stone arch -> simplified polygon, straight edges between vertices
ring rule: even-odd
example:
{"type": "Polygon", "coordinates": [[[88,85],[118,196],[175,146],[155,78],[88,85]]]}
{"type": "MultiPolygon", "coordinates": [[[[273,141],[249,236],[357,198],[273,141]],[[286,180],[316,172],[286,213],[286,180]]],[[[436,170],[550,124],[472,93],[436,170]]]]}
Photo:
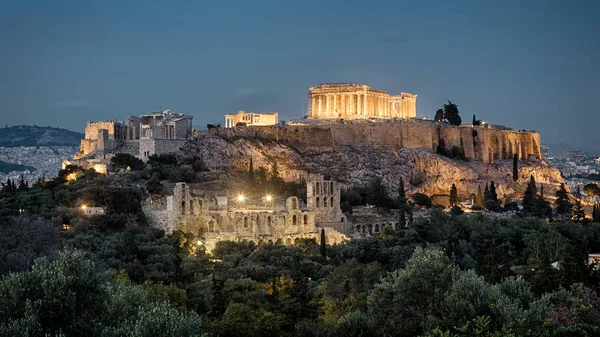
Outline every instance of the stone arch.
{"type": "Polygon", "coordinates": [[[202,214],[203,212],[203,201],[204,200],[200,199],[199,198],[198,203],[199,214],[202,214]]]}
{"type": "Polygon", "coordinates": [[[288,246],[292,245],[292,240],[289,238],[287,238],[286,241],[286,245],[288,246]]]}
{"type": "Polygon", "coordinates": [[[330,182],[330,194],[333,194],[333,189],[334,191],[333,186],[333,182],[330,182]]]}
{"type": "Polygon", "coordinates": [[[323,200],[323,207],[325,207],[326,209],[327,205],[327,197],[324,197],[323,200]]]}
{"type": "Polygon", "coordinates": [[[246,215],[244,218],[244,227],[247,228],[248,226],[248,218],[246,215]]]}
{"type": "Polygon", "coordinates": [[[317,191],[316,195],[319,195],[320,193],[320,187],[321,187],[319,182],[317,182],[316,185],[316,193],[317,191]]]}
{"type": "Polygon", "coordinates": [[[185,200],[182,200],[181,205],[181,214],[184,215],[186,214],[186,209],[185,200]]]}
{"type": "Polygon", "coordinates": [[[297,225],[297,216],[294,214],[292,217],[292,225],[297,225]]]}
{"type": "Polygon", "coordinates": [[[189,202],[190,215],[191,213],[193,216],[194,212],[192,200],[191,199],[189,202]]]}
{"type": "Polygon", "coordinates": [[[365,234],[366,232],[366,225],[363,225],[361,229],[362,234],[365,234]]]}
{"type": "Polygon", "coordinates": [[[273,245],[273,241],[270,239],[269,238],[268,243],[269,245],[273,245]]]}
{"type": "Polygon", "coordinates": [[[375,229],[373,230],[377,233],[380,231],[379,224],[375,224],[375,229]]]}
{"type": "Polygon", "coordinates": [[[371,234],[373,233],[373,228],[372,224],[369,224],[368,227],[368,233],[371,234]]]}
{"type": "Polygon", "coordinates": [[[267,218],[267,223],[269,227],[272,226],[272,218],[270,214],[267,218]]]}
{"type": "Polygon", "coordinates": [[[334,199],[332,196],[330,199],[330,207],[333,207],[334,205],[334,199]]]}
{"type": "Polygon", "coordinates": [[[303,224],[306,225],[308,224],[308,216],[309,215],[305,214],[303,216],[303,224]]]}
{"type": "Polygon", "coordinates": [[[261,215],[257,214],[256,219],[256,225],[257,227],[260,226],[260,216],[261,215]]]}
{"type": "Polygon", "coordinates": [[[316,206],[317,208],[320,207],[320,199],[318,196],[316,199],[316,206]]]}

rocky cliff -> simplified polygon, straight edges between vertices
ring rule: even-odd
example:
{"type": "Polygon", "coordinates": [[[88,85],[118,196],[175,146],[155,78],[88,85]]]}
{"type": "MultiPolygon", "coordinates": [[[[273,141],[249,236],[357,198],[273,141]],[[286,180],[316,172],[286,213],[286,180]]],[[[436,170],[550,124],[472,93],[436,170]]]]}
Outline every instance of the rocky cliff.
{"type": "Polygon", "coordinates": [[[512,178],[512,160],[496,160],[493,165],[474,160],[466,161],[454,160],[435,154],[430,150],[406,148],[394,149],[363,144],[359,147],[347,145],[339,145],[335,148],[314,146],[308,147],[290,143],[284,139],[276,140],[255,136],[213,132],[202,132],[187,143],[179,155],[201,157],[212,171],[224,172],[223,180],[229,174],[246,170],[252,157],[254,169],[264,168],[269,171],[276,161],[281,176],[286,180],[308,179],[319,176],[328,175],[349,187],[368,183],[374,177],[382,177],[390,195],[395,195],[402,176],[408,194],[420,192],[430,195],[439,194],[448,194],[451,184],[456,184],[460,194],[466,196],[476,193],[477,187],[491,181],[496,182],[498,195],[502,198],[518,196],[524,191],[530,175],[534,176],[537,182],[544,185],[547,196],[553,196],[555,190],[563,181],[559,171],[549,166],[546,162],[532,157],[519,161],[519,179],[515,183],[512,178]]]}

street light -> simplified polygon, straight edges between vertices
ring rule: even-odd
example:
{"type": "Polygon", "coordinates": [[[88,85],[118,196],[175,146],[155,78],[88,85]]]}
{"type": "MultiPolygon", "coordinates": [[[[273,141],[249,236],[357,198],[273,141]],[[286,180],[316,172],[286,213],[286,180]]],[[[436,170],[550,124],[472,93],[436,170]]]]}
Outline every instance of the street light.
{"type": "Polygon", "coordinates": [[[271,195],[266,195],[265,199],[267,203],[267,206],[272,206],[272,201],[273,199],[271,195]]]}
{"type": "Polygon", "coordinates": [[[240,207],[243,207],[243,203],[245,199],[245,196],[242,194],[240,194],[237,198],[238,204],[239,202],[240,207]]]}

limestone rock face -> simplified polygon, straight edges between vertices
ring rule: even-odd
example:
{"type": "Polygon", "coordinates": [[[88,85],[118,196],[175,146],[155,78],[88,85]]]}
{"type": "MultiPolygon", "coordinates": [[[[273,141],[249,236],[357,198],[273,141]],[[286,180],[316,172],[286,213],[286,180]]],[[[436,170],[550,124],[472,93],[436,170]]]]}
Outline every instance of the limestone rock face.
{"type": "Polygon", "coordinates": [[[250,158],[252,158],[254,170],[263,168],[270,172],[275,161],[280,175],[284,180],[315,179],[327,175],[347,186],[356,186],[368,183],[375,177],[382,178],[391,196],[396,196],[401,176],[403,178],[407,195],[418,192],[430,195],[441,194],[448,194],[452,184],[456,185],[460,194],[464,197],[477,193],[478,186],[494,181],[499,198],[518,197],[523,193],[532,174],[538,184],[543,184],[546,197],[553,197],[556,189],[564,182],[558,170],[550,166],[545,161],[534,158],[519,161],[519,178],[516,183],[512,177],[512,160],[496,160],[494,164],[489,164],[479,161],[468,161],[454,160],[435,154],[428,150],[404,148],[393,150],[364,145],[359,148],[350,146],[340,146],[335,149],[327,148],[305,148],[289,145],[284,141],[275,141],[258,137],[230,137],[208,133],[198,135],[188,142],[179,155],[184,156],[200,156],[212,171],[222,171],[225,175],[248,170],[250,158]]]}

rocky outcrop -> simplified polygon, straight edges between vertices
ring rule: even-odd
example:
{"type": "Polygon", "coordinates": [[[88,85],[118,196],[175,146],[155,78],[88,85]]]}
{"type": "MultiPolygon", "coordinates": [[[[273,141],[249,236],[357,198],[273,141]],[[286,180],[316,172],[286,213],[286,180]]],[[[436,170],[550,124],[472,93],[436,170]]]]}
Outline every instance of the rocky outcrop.
{"type": "Polygon", "coordinates": [[[519,178],[516,183],[512,178],[512,160],[496,160],[493,165],[474,160],[468,161],[454,160],[435,154],[430,150],[406,148],[394,149],[383,149],[377,146],[369,147],[367,143],[359,147],[349,146],[338,146],[334,149],[326,147],[304,147],[290,144],[282,139],[278,141],[256,136],[232,136],[228,134],[201,133],[187,143],[180,155],[201,157],[210,169],[220,171],[226,176],[237,171],[246,171],[251,157],[255,171],[261,167],[270,171],[276,161],[280,175],[286,180],[309,179],[326,175],[348,186],[354,186],[368,183],[375,177],[381,177],[386,185],[390,194],[395,196],[401,176],[408,194],[418,192],[430,195],[441,194],[448,194],[452,183],[456,184],[460,194],[465,197],[476,193],[478,186],[494,181],[500,198],[520,196],[525,188],[530,176],[533,175],[539,184],[544,184],[546,196],[553,196],[556,189],[563,181],[559,171],[551,167],[544,161],[532,157],[519,161],[519,178]]]}

